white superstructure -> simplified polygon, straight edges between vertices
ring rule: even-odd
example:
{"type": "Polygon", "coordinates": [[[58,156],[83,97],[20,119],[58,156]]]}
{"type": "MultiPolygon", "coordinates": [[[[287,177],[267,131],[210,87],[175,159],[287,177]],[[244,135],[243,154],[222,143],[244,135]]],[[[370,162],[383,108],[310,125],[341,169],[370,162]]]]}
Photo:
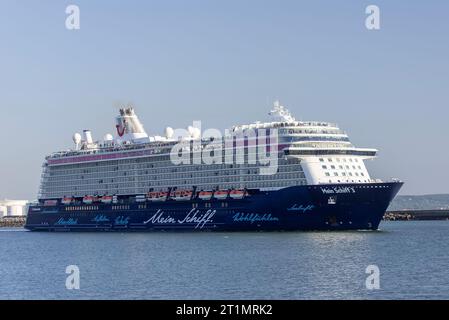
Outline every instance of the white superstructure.
{"type": "MultiPolygon", "coordinates": [[[[227,163],[199,164],[195,163],[176,165],[171,161],[170,153],[180,140],[174,137],[174,130],[168,127],[165,131],[165,136],[149,137],[132,108],[121,109],[116,121],[117,136],[106,135],[104,141],[93,141],[91,131],[84,131],[84,138],[78,134],[74,135],[75,148],[73,150],[55,153],[45,159],[39,199],[52,199],[67,196],[82,197],[86,195],[133,195],[172,188],[204,190],[233,189],[249,189],[272,190],[298,185],[307,185],[338,183],[366,183],[373,182],[364,164],[364,160],[375,157],[377,149],[356,148],[350,142],[346,133],[339,129],[337,125],[325,122],[303,121],[296,120],[285,107],[276,102],[270,113],[271,121],[231,127],[231,135],[236,142],[242,132],[253,130],[258,136],[276,129],[277,135],[277,146],[269,151],[277,154],[277,169],[272,175],[260,175],[261,164],[255,163],[227,163]]],[[[209,141],[201,140],[201,132],[191,126],[187,131],[188,137],[186,147],[194,153],[201,152],[206,148],[209,141]]],[[[245,159],[250,158],[252,152],[246,151],[245,159]]],[[[224,150],[229,147],[223,142],[224,150]]]]}

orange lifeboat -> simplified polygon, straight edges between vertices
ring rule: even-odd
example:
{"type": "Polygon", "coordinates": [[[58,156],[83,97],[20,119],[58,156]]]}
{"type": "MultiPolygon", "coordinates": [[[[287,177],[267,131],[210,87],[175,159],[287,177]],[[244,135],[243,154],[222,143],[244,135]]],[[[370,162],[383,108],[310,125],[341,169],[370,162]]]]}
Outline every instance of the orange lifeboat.
{"type": "Polygon", "coordinates": [[[207,200],[211,199],[211,198],[213,194],[213,192],[211,191],[200,191],[198,194],[198,198],[202,200],[207,200]]]}
{"type": "Polygon", "coordinates": [[[158,196],[159,192],[148,192],[147,195],[147,199],[151,201],[155,200],[158,196]]]}
{"type": "Polygon", "coordinates": [[[91,204],[96,201],[98,200],[97,197],[86,195],[88,196],[84,196],[83,199],[83,203],[86,204],[91,204]]]}
{"type": "Polygon", "coordinates": [[[226,190],[218,190],[214,192],[214,197],[217,199],[222,200],[227,198],[229,192],[226,190]]]}
{"type": "Polygon", "coordinates": [[[245,195],[245,191],[243,190],[233,189],[235,190],[231,190],[229,195],[230,195],[231,198],[236,199],[242,199],[245,195]]]}
{"type": "Polygon", "coordinates": [[[176,191],[175,191],[173,196],[172,197],[173,199],[177,201],[181,201],[190,200],[192,196],[192,191],[188,190],[178,190],[176,191]]]}
{"type": "Polygon", "coordinates": [[[106,196],[102,196],[100,200],[101,202],[105,204],[109,204],[112,203],[113,198],[112,196],[104,195],[106,196]]]}
{"type": "Polygon", "coordinates": [[[147,199],[150,201],[164,201],[167,199],[168,193],[169,192],[149,192],[147,195],[147,199]]]}
{"type": "Polygon", "coordinates": [[[61,202],[61,203],[65,205],[69,205],[73,203],[74,201],[74,199],[70,197],[64,197],[61,202]]]}
{"type": "Polygon", "coordinates": [[[58,202],[57,200],[45,200],[44,202],[44,206],[57,206],[58,202]]]}

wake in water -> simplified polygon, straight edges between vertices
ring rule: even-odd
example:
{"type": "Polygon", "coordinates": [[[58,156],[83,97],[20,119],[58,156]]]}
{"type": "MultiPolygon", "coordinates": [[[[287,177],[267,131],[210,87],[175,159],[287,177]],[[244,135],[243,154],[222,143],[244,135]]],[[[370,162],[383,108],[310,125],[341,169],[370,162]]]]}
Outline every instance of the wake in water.
{"type": "Polygon", "coordinates": [[[23,228],[0,228],[0,232],[27,232],[29,231],[23,228]]]}

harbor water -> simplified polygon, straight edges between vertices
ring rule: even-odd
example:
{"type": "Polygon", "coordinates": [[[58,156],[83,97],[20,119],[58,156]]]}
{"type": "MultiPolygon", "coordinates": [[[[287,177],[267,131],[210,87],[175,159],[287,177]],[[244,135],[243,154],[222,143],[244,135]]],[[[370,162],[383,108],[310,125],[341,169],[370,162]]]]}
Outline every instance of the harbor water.
{"type": "Polygon", "coordinates": [[[0,299],[449,299],[449,221],[405,221],[401,222],[381,222],[380,231],[328,232],[300,232],[200,233],[37,233],[18,228],[0,229],[0,299]],[[76,266],[79,270],[79,289],[66,289],[66,266],[76,266]],[[379,289],[367,288],[367,267],[371,265],[377,266],[379,273],[379,289]]]}

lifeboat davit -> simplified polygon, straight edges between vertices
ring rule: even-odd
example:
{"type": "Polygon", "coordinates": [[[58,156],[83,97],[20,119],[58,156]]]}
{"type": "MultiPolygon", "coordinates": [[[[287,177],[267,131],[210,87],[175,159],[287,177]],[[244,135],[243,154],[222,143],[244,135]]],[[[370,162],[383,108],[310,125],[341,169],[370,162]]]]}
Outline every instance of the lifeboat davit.
{"type": "Polygon", "coordinates": [[[74,201],[74,199],[70,197],[64,197],[61,202],[61,203],[65,205],[69,205],[73,203],[74,201]]]}
{"type": "Polygon", "coordinates": [[[149,192],[147,195],[147,199],[150,201],[165,201],[167,199],[168,193],[169,192],[149,192]]]}
{"type": "Polygon", "coordinates": [[[217,200],[218,199],[222,200],[227,198],[229,192],[226,190],[218,190],[214,192],[214,196],[217,200]]]}
{"type": "Polygon", "coordinates": [[[241,190],[236,189],[232,190],[231,190],[229,195],[230,195],[231,198],[236,199],[242,199],[245,195],[245,190],[241,190]]]}
{"type": "Polygon", "coordinates": [[[179,190],[175,191],[172,197],[173,199],[177,201],[181,201],[190,200],[192,196],[192,191],[188,190],[179,190]]]}
{"type": "Polygon", "coordinates": [[[198,195],[198,198],[202,200],[207,200],[211,199],[211,198],[213,194],[213,192],[211,191],[200,191],[198,195]]]}
{"type": "Polygon", "coordinates": [[[113,197],[111,196],[105,196],[101,197],[100,201],[103,203],[108,204],[112,203],[113,197]]]}

